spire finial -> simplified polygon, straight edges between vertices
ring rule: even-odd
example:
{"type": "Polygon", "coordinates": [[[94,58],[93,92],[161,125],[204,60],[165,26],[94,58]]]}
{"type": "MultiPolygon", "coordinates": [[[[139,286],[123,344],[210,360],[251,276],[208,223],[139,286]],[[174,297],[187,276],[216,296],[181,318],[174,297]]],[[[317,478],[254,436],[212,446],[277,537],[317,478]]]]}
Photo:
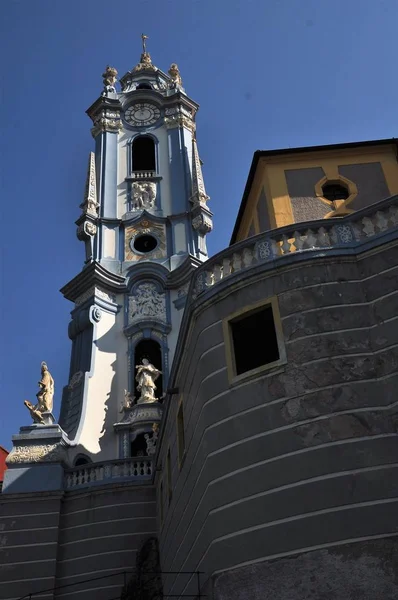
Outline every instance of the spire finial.
{"type": "Polygon", "coordinates": [[[146,41],[148,38],[148,36],[144,34],[141,34],[142,41],[143,53],[146,54],[146,41]]]}

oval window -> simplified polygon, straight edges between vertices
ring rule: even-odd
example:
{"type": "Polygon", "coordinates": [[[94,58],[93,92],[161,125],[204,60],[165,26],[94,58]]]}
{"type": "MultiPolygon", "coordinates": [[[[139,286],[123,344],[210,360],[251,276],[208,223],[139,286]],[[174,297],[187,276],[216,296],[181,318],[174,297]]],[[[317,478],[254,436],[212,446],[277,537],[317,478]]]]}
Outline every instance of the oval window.
{"type": "Polygon", "coordinates": [[[158,243],[157,239],[155,237],[148,234],[142,234],[144,235],[137,236],[134,241],[134,249],[141,253],[148,253],[153,251],[157,247],[158,243]]]}

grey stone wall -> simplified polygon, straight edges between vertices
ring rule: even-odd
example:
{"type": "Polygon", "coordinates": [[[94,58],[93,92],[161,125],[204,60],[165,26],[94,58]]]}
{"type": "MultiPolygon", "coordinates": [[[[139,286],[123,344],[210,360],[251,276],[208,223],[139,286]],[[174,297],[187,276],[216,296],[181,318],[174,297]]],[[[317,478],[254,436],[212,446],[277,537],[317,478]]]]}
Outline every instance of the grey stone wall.
{"type": "MultiPolygon", "coordinates": [[[[291,586],[303,576],[303,589],[312,582],[308,563],[320,568],[313,586],[323,592],[309,597],[342,600],[358,597],[360,573],[369,564],[389,595],[398,591],[390,566],[384,568],[374,552],[359,544],[398,534],[397,424],[396,389],[398,382],[398,336],[397,247],[387,246],[359,256],[320,257],[270,271],[259,268],[239,279],[225,280],[209,294],[202,295],[192,309],[189,333],[178,342],[190,351],[185,353],[173,381],[184,398],[186,455],[180,470],[177,457],[176,426],[177,397],[171,401],[157,465],[165,465],[167,450],[171,451],[173,491],[170,506],[164,493],[164,521],[160,529],[160,552],[163,571],[204,571],[208,586],[215,576],[214,597],[293,599],[301,596],[273,595],[291,557],[296,556],[291,586]],[[232,385],[228,382],[222,320],[233,312],[275,295],[278,299],[288,362],[283,366],[232,385]],[[327,596],[318,584],[323,575],[329,581],[335,565],[347,561],[354,576],[327,596]],[[245,573],[246,582],[258,562],[265,575],[251,581],[256,593],[236,595],[234,573],[245,573]],[[359,543],[345,554],[340,546],[359,543]],[[269,588],[267,572],[272,574],[269,588]]],[[[171,575],[164,577],[164,594],[196,593],[195,576],[171,575]]],[[[156,481],[167,489],[165,472],[156,481]]],[[[386,557],[393,551],[385,540],[386,557]]]]}
{"type": "Polygon", "coordinates": [[[23,595],[60,586],[69,586],[36,597],[43,598],[98,600],[108,600],[121,594],[125,580],[122,571],[131,571],[135,566],[137,552],[144,542],[156,534],[155,488],[151,485],[143,486],[132,483],[88,488],[76,492],[8,495],[0,496],[0,600],[15,600],[23,595]],[[121,574],[114,577],[84,583],[80,582],[102,576],[108,576],[117,573],[121,574]]]}
{"type": "Polygon", "coordinates": [[[32,494],[0,494],[0,600],[10,600],[28,594],[55,586],[57,544],[60,508],[62,495],[58,491],[32,494]]]}
{"type": "Polygon", "coordinates": [[[372,163],[345,165],[341,165],[338,169],[340,174],[355,183],[359,193],[349,205],[350,209],[358,210],[379,201],[389,197],[390,193],[387,185],[382,167],[379,162],[372,163]]]}
{"type": "Polygon", "coordinates": [[[315,195],[315,185],[326,175],[321,167],[310,167],[312,168],[293,169],[285,170],[285,176],[292,207],[294,222],[300,222],[324,218],[325,215],[330,212],[331,208],[318,199],[315,195]]]}

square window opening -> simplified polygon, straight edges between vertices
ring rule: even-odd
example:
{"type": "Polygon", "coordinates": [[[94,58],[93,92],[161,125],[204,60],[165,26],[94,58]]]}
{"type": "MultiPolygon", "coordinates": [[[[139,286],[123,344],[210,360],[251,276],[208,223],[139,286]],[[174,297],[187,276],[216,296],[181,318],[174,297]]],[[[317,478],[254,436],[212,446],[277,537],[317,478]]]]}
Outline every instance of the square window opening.
{"type": "Polygon", "coordinates": [[[229,322],[231,333],[235,363],[236,375],[240,375],[244,373],[279,360],[280,356],[272,306],[271,304],[229,322]]]}

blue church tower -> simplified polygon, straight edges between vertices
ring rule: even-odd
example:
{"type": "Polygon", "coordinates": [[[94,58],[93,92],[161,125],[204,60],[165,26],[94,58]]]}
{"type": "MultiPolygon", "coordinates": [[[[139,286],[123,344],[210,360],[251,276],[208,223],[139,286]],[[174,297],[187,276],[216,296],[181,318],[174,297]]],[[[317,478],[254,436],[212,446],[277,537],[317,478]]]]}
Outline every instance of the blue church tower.
{"type": "Polygon", "coordinates": [[[104,75],[104,91],[86,112],[93,122],[92,132],[96,149],[90,153],[86,188],[81,214],[77,221],[77,237],[85,244],[85,263],[81,272],[60,291],[75,304],[69,329],[72,346],[69,384],[64,388],[59,424],[69,437],[69,459],[72,465],[135,456],[156,434],[156,424],[161,418],[161,403],[139,404],[136,376],[137,368],[145,358],[161,373],[156,382],[156,398],[160,401],[167,388],[170,365],[173,358],[187,292],[193,270],[207,259],[206,236],[212,229],[212,215],[207,206],[208,197],[205,190],[197,147],[195,117],[199,106],[185,93],[177,64],[172,64],[167,75],[153,64],[143,35],[143,50],[139,63],[120,79],[121,91],[116,90],[117,70],[107,66],[104,75]]]}

